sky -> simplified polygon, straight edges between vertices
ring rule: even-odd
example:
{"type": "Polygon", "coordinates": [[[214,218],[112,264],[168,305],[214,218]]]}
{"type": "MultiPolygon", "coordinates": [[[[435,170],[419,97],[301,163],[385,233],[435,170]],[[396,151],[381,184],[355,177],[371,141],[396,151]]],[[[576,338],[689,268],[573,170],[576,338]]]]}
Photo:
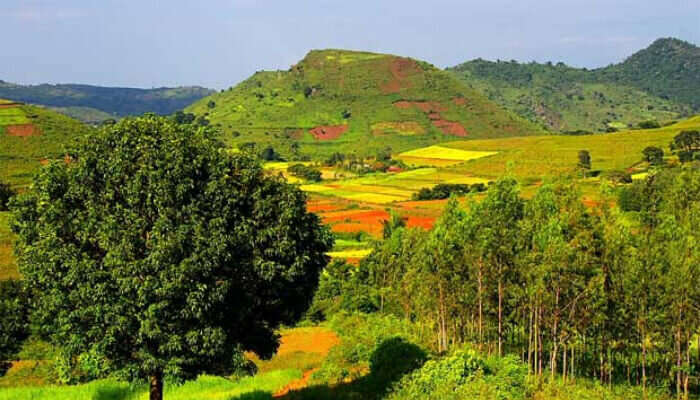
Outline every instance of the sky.
{"type": "Polygon", "coordinates": [[[661,37],[675,37],[700,45],[700,0],[694,0],[296,0],[0,0],[0,37],[4,38],[0,58],[0,79],[23,84],[52,83],[81,83],[108,86],[149,87],[197,85],[218,89],[231,87],[258,70],[287,69],[312,49],[336,48],[382,52],[422,59],[440,67],[452,66],[475,58],[566,63],[573,66],[595,68],[618,62],[661,37]]]}

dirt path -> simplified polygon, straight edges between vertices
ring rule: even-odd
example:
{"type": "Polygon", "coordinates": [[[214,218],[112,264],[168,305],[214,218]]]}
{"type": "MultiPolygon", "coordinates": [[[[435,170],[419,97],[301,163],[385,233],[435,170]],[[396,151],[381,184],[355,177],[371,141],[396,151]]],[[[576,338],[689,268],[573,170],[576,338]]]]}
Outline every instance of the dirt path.
{"type": "Polygon", "coordinates": [[[314,368],[303,373],[302,378],[291,382],[279,391],[272,395],[276,398],[282,397],[288,394],[289,392],[305,388],[307,387],[313,373],[317,371],[319,368],[314,368]]]}

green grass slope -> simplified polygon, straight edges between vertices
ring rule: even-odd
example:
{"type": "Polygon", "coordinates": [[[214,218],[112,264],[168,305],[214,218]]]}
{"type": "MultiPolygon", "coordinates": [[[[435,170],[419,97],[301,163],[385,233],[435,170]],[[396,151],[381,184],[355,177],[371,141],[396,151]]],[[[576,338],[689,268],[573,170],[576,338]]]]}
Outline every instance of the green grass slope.
{"type": "Polygon", "coordinates": [[[622,63],[604,68],[592,70],[574,68],[562,64],[546,64],[475,60],[448,69],[451,73],[471,87],[483,93],[490,99],[528,119],[554,131],[604,131],[611,127],[619,129],[647,120],[667,121],[687,116],[700,109],[700,47],[674,39],[659,39],[648,48],[636,53],[622,63]]]}
{"type": "Polygon", "coordinates": [[[41,163],[51,159],[62,158],[65,153],[65,147],[76,137],[89,133],[91,128],[78,121],[53,111],[40,107],[21,104],[13,104],[8,101],[1,101],[0,106],[0,181],[6,182],[16,187],[28,186],[32,175],[40,168],[41,163]]]}
{"type": "Polygon", "coordinates": [[[181,109],[214,92],[210,89],[195,87],[162,88],[148,89],[102,87],[98,86],[71,84],[52,85],[48,84],[34,85],[21,85],[0,81],[0,98],[57,108],[68,115],[89,123],[98,122],[105,119],[107,114],[112,117],[121,117],[129,115],[138,115],[148,112],[166,115],[181,109]]]}
{"type": "Polygon", "coordinates": [[[560,135],[452,142],[443,145],[452,148],[471,151],[494,151],[495,155],[469,161],[452,169],[457,172],[492,179],[496,179],[509,171],[525,182],[538,181],[544,177],[577,172],[578,152],[582,150],[588,150],[592,158],[592,170],[603,173],[626,170],[642,162],[642,150],[648,146],[655,146],[663,149],[667,158],[671,158],[669,145],[675,135],[683,130],[700,129],[700,115],[691,118],[663,128],[646,130],[636,130],[612,133],[574,136],[560,135]]]}
{"type": "Polygon", "coordinates": [[[390,55],[336,50],[310,51],[303,60],[287,71],[262,71],[229,90],[204,98],[185,110],[201,116],[205,116],[222,131],[225,140],[231,143],[256,142],[260,145],[272,145],[283,154],[289,156],[298,153],[314,156],[323,156],[335,151],[369,154],[389,146],[395,152],[451,140],[457,137],[474,138],[507,137],[541,133],[539,128],[514,114],[508,112],[448,74],[425,62],[390,55]]]}

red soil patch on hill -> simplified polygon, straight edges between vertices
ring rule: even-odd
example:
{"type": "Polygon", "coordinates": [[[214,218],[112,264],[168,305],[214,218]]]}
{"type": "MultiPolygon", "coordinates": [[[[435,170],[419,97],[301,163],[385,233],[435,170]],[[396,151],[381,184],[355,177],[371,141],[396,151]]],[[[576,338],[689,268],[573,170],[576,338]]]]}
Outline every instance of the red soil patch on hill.
{"type": "Polygon", "coordinates": [[[0,104],[0,109],[14,108],[22,105],[22,103],[2,103],[4,104],[0,104]]]}
{"type": "Polygon", "coordinates": [[[320,126],[312,129],[310,132],[316,139],[321,140],[330,140],[335,139],[339,137],[348,130],[348,125],[339,125],[337,126],[320,126]]]}
{"type": "Polygon", "coordinates": [[[467,103],[467,99],[462,97],[458,97],[453,99],[454,103],[455,104],[461,106],[466,105],[467,103]]]}
{"type": "Polygon", "coordinates": [[[38,135],[39,133],[38,129],[34,125],[30,124],[22,124],[20,125],[12,125],[6,126],[6,130],[7,134],[11,136],[22,137],[28,137],[38,135]]]}
{"type": "Polygon", "coordinates": [[[451,135],[462,137],[467,136],[468,134],[465,128],[459,123],[440,119],[435,119],[437,120],[433,120],[433,125],[440,129],[445,133],[451,135]]]}
{"type": "Polygon", "coordinates": [[[429,113],[446,111],[448,109],[446,107],[438,102],[432,101],[412,101],[401,100],[392,104],[396,107],[402,109],[417,108],[425,113],[429,113]]]}
{"type": "Polygon", "coordinates": [[[388,82],[380,86],[380,88],[385,94],[396,93],[403,89],[410,88],[412,85],[409,79],[412,76],[421,73],[420,66],[413,60],[406,58],[397,57],[392,59],[389,65],[389,70],[393,78],[388,82]]]}

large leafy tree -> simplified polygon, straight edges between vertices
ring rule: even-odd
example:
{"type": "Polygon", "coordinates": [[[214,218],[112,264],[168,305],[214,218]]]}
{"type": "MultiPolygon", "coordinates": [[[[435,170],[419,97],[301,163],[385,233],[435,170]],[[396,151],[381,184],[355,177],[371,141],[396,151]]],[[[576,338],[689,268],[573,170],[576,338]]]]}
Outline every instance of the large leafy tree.
{"type": "Polygon", "coordinates": [[[70,163],[56,162],[43,169],[34,182],[32,191],[16,200],[14,229],[18,236],[17,252],[20,269],[36,303],[33,315],[42,333],[72,356],[88,351],[103,355],[112,371],[134,378],[149,378],[152,400],[162,399],[163,375],[189,379],[201,373],[224,373],[241,350],[250,350],[269,358],[279,347],[275,327],[295,322],[307,308],[318,282],[319,271],[328,263],[325,253],[333,245],[331,236],[314,214],[306,213],[304,193],[275,177],[266,176],[258,163],[249,155],[228,153],[208,128],[177,124],[160,117],[149,115],[122,121],[84,139],[70,154],[70,163]]]}

